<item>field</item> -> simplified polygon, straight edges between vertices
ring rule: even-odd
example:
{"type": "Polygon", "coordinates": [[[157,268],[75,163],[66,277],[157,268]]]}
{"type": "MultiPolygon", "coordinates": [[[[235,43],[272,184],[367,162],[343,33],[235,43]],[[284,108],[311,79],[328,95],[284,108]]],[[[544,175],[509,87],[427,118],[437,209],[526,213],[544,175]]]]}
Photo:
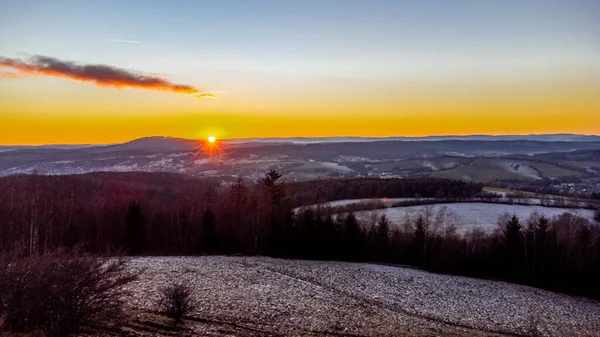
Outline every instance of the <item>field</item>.
{"type": "MultiPolygon", "coordinates": [[[[567,212],[581,216],[591,220],[593,217],[593,210],[561,208],[537,206],[494,204],[484,203],[449,203],[447,204],[436,204],[432,206],[435,211],[444,206],[457,215],[458,232],[462,232],[473,228],[492,229],[497,224],[499,217],[506,213],[517,215],[523,224],[534,211],[549,217],[557,216],[567,212]]],[[[374,212],[378,214],[386,214],[391,221],[397,225],[401,224],[405,221],[406,217],[412,218],[416,217],[424,210],[424,206],[408,206],[383,209],[375,211],[364,211],[356,212],[357,218],[370,219],[374,212]]]]}
{"type": "Polygon", "coordinates": [[[440,158],[416,159],[401,160],[383,163],[374,163],[368,164],[369,170],[373,173],[397,173],[413,171],[419,171],[428,170],[432,171],[447,170],[457,167],[457,166],[466,164],[471,160],[458,157],[442,157],[440,158]]]}
{"type": "MultiPolygon", "coordinates": [[[[427,200],[432,200],[432,198],[372,198],[365,199],[347,199],[339,200],[317,204],[320,206],[325,207],[338,207],[358,204],[365,203],[380,203],[388,207],[395,203],[402,202],[412,201],[427,200]]],[[[318,205],[311,205],[307,207],[314,207],[318,205]]]]}
{"type": "Polygon", "coordinates": [[[154,335],[163,328],[162,334],[170,334],[167,323],[152,312],[158,289],[169,282],[178,281],[193,285],[199,306],[188,320],[185,331],[178,331],[177,335],[221,335],[254,336],[274,335],[355,336],[483,336],[526,334],[535,331],[547,336],[595,336],[600,329],[600,302],[501,282],[435,274],[413,269],[390,266],[339,262],[287,260],[258,257],[215,257],[146,257],[132,259],[132,268],[144,270],[140,280],[131,286],[130,310],[136,318],[128,327],[138,335],[154,335]]]}
{"type": "Polygon", "coordinates": [[[537,180],[546,177],[560,178],[570,176],[578,176],[582,174],[577,171],[546,163],[523,160],[481,158],[472,160],[468,165],[461,166],[448,170],[433,172],[432,176],[440,178],[453,179],[459,179],[476,182],[489,183],[500,180],[537,180]],[[540,172],[541,176],[539,176],[538,171],[540,172]]]}
{"type": "Polygon", "coordinates": [[[581,173],[568,168],[562,167],[548,163],[538,162],[530,162],[531,166],[541,171],[544,176],[552,178],[559,178],[571,176],[577,176],[581,175],[581,173]]]}

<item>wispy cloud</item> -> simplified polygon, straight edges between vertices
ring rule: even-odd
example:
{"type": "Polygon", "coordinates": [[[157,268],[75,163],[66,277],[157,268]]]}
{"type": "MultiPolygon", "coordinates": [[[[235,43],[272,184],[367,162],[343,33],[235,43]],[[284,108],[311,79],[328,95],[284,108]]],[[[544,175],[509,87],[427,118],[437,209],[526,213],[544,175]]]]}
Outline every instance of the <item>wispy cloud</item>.
{"type": "Polygon", "coordinates": [[[137,44],[141,44],[141,42],[139,41],[134,40],[118,39],[113,39],[105,38],[102,40],[110,42],[122,43],[137,44]]]}
{"type": "Polygon", "coordinates": [[[196,95],[196,97],[201,98],[215,98],[217,97],[214,93],[210,92],[206,93],[203,93],[196,95]]]}
{"type": "Polygon", "coordinates": [[[126,88],[126,87],[150,90],[170,91],[170,92],[194,95],[199,98],[206,97],[215,97],[214,93],[189,85],[173,83],[159,76],[141,74],[133,71],[101,64],[85,64],[69,61],[65,61],[50,57],[37,55],[32,57],[27,61],[16,58],[12,58],[0,57],[0,68],[4,67],[13,69],[17,73],[3,73],[6,74],[12,74],[7,78],[13,78],[25,75],[30,75],[59,77],[78,81],[89,82],[102,87],[126,88]]]}

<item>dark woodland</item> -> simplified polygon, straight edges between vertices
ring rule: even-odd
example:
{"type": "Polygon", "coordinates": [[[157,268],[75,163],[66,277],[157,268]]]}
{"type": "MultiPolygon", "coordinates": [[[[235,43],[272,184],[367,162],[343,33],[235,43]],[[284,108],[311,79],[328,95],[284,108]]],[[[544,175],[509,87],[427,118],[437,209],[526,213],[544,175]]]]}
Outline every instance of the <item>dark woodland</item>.
{"type": "Polygon", "coordinates": [[[568,214],[551,219],[536,215],[526,219],[507,216],[492,233],[473,229],[462,235],[456,234],[460,223],[453,223],[443,211],[426,213],[400,223],[392,223],[384,216],[360,221],[351,210],[339,215],[332,209],[325,207],[300,207],[333,200],[388,197],[467,198],[481,192],[482,185],[458,181],[435,179],[361,179],[284,182],[279,173],[270,170],[259,183],[246,183],[241,179],[229,186],[220,186],[209,180],[200,180],[182,175],[162,173],[101,173],[61,176],[21,175],[0,178],[0,248],[4,251],[21,250],[35,255],[73,247],[97,254],[121,250],[130,255],[183,255],[228,254],[263,255],[287,258],[360,261],[409,265],[437,272],[503,280],[564,292],[600,298],[600,229],[587,220],[568,214]]]}

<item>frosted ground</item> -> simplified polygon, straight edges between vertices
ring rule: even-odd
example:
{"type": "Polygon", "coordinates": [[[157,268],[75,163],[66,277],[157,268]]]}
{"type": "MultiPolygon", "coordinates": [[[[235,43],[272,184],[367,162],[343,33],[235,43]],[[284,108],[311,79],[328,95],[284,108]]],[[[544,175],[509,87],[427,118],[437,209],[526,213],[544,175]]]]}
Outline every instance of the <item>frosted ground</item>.
{"type": "Polygon", "coordinates": [[[157,289],[172,281],[184,282],[196,287],[195,297],[199,304],[188,324],[189,333],[203,335],[273,335],[432,336],[484,336],[526,334],[534,330],[546,336],[597,336],[600,329],[600,302],[501,282],[435,274],[408,268],[367,264],[319,261],[284,260],[261,257],[217,257],[150,257],[136,258],[131,261],[132,268],[145,269],[139,281],[132,285],[132,293],[129,304],[138,317],[153,309],[157,294],[157,289]]]}
{"type": "MultiPolygon", "coordinates": [[[[594,211],[585,209],[562,208],[522,205],[493,204],[487,203],[448,203],[431,205],[436,212],[442,207],[446,207],[457,216],[458,231],[461,232],[474,228],[481,228],[485,230],[489,230],[495,228],[500,217],[507,213],[511,215],[515,213],[524,223],[534,211],[550,218],[561,215],[566,212],[571,213],[592,220],[594,211]]],[[[423,212],[426,206],[407,206],[382,209],[374,211],[362,211],[354,213],[360,219],[368,219],[372,218],[373,214],[386,214],[391,221],[397,225],[404,223],[407,217],[413,219],[423,212]]]]}
{"type": "MultiPolygon", "coordinates": [[[[589,202],[584,201],[570,200],[566,198],[543,199],[531,197],[517,198],[506,198],[506,192],[489,191],[503,196],[493,201],[500,203],[502,202],[508,205],[517,204],[536,206],[545,204],[548,205],[553,205],[556,207],[567,205],[571,208],[584,208],[589,202]]],[[[437,200],[434,198],[365,198],[361,199],[346,199],[338,200],[305,206],[303,207],[314,207],[318,206],[327,207],[335,207],[355,205],[370,203],[382,204],[387,207],[391,207],[394,203],[405,202],[417,202],[432,201],[437,200]]],[[[443,199],[438,201],[443,204],[443,199]]]]}

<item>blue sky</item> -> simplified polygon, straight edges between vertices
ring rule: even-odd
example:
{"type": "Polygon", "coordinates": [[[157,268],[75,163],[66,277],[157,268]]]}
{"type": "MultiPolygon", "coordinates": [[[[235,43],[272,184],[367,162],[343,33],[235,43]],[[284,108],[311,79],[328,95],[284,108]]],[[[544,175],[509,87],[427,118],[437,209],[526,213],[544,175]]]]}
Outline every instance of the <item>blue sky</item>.
{"type": "MultiPolygon", "coordinates": [[[[28,1],[5,1],[0,6],[0,51],[6,54],[27,53],[48,55],[87,62],[101,62],[116,65],[133,65],[141,58],[185,60],[184,66],[201,67],[190,64],[195,60],[234,70],[288,72],[326,76],[328,72],[343,72],[380,69],[384,74],[389,68],[408,67],[420,60],[437,60],[440,68],[454,59],[468,63],[473,59],[498,57],[506,60],[532,58],[560,63],[560,59],[579,58],[586,59],[600,52],[600,1],[551,1],[537,2],[515,1],[28,1]],[[140,45],[110,42],[103,39],[140,40],[140,45]]],[[[166,65],[160,69],[168,71],[170,67],[166,65]]]]}

